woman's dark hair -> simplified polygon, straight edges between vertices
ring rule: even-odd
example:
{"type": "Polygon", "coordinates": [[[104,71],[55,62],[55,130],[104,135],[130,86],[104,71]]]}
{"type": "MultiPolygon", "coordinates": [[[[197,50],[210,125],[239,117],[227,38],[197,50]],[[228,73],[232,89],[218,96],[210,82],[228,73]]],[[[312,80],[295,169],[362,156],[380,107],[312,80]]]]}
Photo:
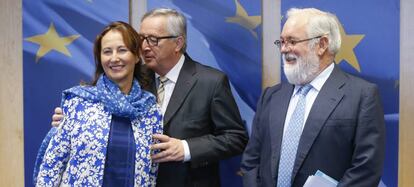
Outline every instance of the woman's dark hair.
{"type": "MultiPolygon", "coordinates": [[[[95,64],[96,68],[94,78],[91,85],[96,85],[98,79],[104,72],[101,62],[102,38],[110,31],[118,31],[122,36],[124,42],[127,48],[139,59],[140,53],[139,55],[142,42],[139,35],[133,27],[127,23],[120,21],[115,21],[106,26],[101,33],[97,35],[94,44],[94,54],[95,64]]],[[[141,70],[142,66],[140,62],[135,65],[134,76],[138,81],[142,88],[148,90],[150,86],[150,82],[151,80],[146,71],[141,70]]]]}

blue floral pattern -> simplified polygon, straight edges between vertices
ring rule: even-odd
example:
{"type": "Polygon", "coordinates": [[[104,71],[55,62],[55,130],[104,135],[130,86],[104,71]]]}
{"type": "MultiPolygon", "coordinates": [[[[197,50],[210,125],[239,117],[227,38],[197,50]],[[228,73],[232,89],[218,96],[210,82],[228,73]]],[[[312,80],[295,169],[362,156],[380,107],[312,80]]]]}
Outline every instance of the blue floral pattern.
{"type": "MultiPolygon", "coordinates": [[[[64,119],[49,144],[40,167],[36,186],[102,186],[106,154],[110,128],[111,117],[115,112],[106,103],[101,100],[95,100],[70,92],[63,95],[62,108],[65,115],[64,119]]],[[[158,164],[152,162],[150,157],[152,153],[150,149],[150,145],[154,144],[152,134],[162,134],[162,117],[156,103],[151,101],[145,106],[145,110],[133,110],[134,114],[139,113],[139,115],[134,115],[131,121],[136,144],[135,165],[135,186],[155,186],[158,164]]],[[[104,95],[108,96],[108,92],[104,95]]]]}

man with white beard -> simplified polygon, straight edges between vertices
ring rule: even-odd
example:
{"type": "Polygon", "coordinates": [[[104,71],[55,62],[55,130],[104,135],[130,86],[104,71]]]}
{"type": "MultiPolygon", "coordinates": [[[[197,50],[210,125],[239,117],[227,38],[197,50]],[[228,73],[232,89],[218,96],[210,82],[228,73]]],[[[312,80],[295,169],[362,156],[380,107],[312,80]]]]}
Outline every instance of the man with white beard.
{"type": "Polygon", "coordinates": [[[347,186],[370,187],[377,186],[380,180],[383,168],[385,137],[384,117],[377,86],[361,79],[343,72],[334,62],[335,56],[341,45],[341,40],[338,24],[334,15],[313,8],[299,9],[294,8],[287,12],[287,20],[283,28],[280,39],[275,41],[282,54],[284,72],[289,83],[282,83],[266,89],[259,100],[255,117],[253,123],[251,136],[243,155],[242,164],[243,182],[245,187],[263,186],[276,187],[303,186],[308,177],[315,174],[318,170],[338,181],[337,186],[347,186]]]}

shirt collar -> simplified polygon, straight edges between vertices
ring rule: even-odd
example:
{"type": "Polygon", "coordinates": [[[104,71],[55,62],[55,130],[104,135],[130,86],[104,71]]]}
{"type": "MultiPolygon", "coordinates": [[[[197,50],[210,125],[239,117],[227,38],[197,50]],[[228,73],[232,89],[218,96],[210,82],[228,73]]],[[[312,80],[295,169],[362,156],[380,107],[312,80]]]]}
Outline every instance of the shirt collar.
{"type": "MultiPolygon", "coordinates": [[[[185,60],[185,56],[183,55],[182,54],[177,64],[175,64],[175,66],[164,76],[168,78],[168,80],[174,82],[172,83],[176,83],[177,82],[180,71],[181,70],[185,60]]],[[[155,73],[156,78],[160,77],[160,75],[156,73],[156,75],[155,73]]]]}
{"type": "MultiPolygon", "coordinates": [[[[333,70],[335,65],[333,64],[335,63],[331,63],[328,67],[323,70],[317,77],[313,79],[310,83],[314,89],[319,92],[326,81],[329,77],[333,70]]],[[[301,86],[299,85],[295,85],[294,92],[295,95],[296,93],[301,86]]]]}

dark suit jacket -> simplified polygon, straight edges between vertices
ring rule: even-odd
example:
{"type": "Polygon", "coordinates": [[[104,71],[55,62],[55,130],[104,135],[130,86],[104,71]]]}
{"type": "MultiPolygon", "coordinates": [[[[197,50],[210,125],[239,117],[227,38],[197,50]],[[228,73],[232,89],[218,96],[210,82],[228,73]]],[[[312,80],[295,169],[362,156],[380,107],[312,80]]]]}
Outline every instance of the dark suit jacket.
{"type": "MultiPolygon", "coordinates": [[[[320,91],[312,107],[306,122],[300,139],[292,176],[292,186],[302,187],[309,176],[319,170],[339,181],[339,186],[373,187],[378,185],[383,169],[385,134],[384,118],[379,96],[376,86],[361,79],[345,73],[336,66],[320,91]]],[[[273,187],[277,185],[278,168],[283,130],[287,109],[295,86],[288,84],[279,84],[264,91],[259,102],[253,124],[252,134],[243,156],[242,162],[243,182],[246,187],[262,186],[273,187]]]]}
{"type": "Polygon", "coordinates": [[[189,146],[191,157],[191,162],[175,162],[161,163],[159,169],[157,181],[157,186],[162,187],[166,186],[170,187],[175,186],[204,186],[209,187],[220,186],[219,173],[219,161],[242,153],[247,143],[248,137],[243,124],[236,104],[232,95],[227,77],[221,72],[212,68],[199,64],[186,55],[186,59],[182,68],[164,116],[164,133],[169,136],[187,141],[189,146]]]}

